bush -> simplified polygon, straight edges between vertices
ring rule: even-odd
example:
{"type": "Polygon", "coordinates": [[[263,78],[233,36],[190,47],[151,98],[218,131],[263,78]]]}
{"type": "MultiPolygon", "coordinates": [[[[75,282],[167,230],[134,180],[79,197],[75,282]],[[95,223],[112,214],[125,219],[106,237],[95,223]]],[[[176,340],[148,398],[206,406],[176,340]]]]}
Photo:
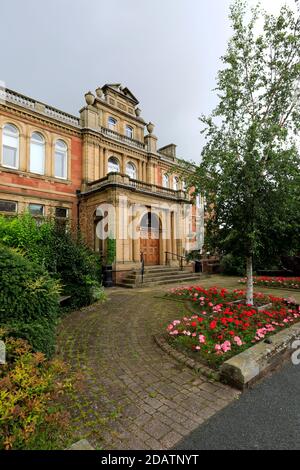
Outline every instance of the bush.
{"type": "Polygon", "coordinates": [[[39,264],[44,265],[49,257],[51,252],[51,238],[54,225],[51,221],[38,225],[33,217],[28,212],[16,217],[10,218],[0,215],[0,242],[5,245],[13,248],[17,248],[26,254],[26,257],[39,264]]]}
{"type": "Polygon", "coordinates": [[[70,295],[71,299],[69,303],[72,307],[81,307],[89,304],[98,299],[101,277],[101,267],[99,257],[87,247],[81,239],[74,239],[70,233],[65,231],[58,227],[53,227],[51,237],[51,245],[52,249],[51,254],[45,261],[45,266],[51,274],[59,279],[63,286],[64,295],[70,295]]]}
{"type": "Polygon", "coordinates": [[[20,254],[7,247],[0,246],[0,283],[1,287],[0,296],[0,324],[7,325],[12,329],[12,334],[26,338],[35,349],[44,352],[48,357],[52,354],[54,349],[55,331],[58,315],[58,305],[60,290],[60,284],[49,275],[42,267],[27,259],[20,254]]]}
{"type": "Polygon", "coordinates": [[[220,268],[222,273],[228,275],[232,275],[241,276],[245,275],[245,260],[242,258],[232,254],[225,254],[221,259],[220,264],[220,268]]]}
{"type": "Polygon", "coordinates": [[[53,220],[45,220],[43,224],[37,225],[33,217],[26,213],[12,219],[6,218],[0,215],[0,241],[7,246],[17,248],[23,252],[28,259],[42,266],[49,272],[51,276],[60,281],[62,285],[64,295],[71,295],[71,300],[68,305],[74,308],[87,305],[98,299],[100,290],[101,280],[101,267],[99,257],[85,245],[81,239],[75,239],[71,233],[65,231],[64,227],[57,226],[53,220]]]}
{"type": "Polygon", "coordinates": [[[60,446],[60,433],[67,430],[68,418],[66,414],[61,412],[57,406],[53,406],[52,401],[58,393],[63,394],[71,385],[65,377],[65,365],[59,361],[46,361],[44,355],[40,353],[33,353],[28,343],[22,340],[8,337],[6,331],[0,330],[0,338],[5,340],[7,355],[7,363],[0,368],[0,450],[7,449],[52,449],[60,446]]]}

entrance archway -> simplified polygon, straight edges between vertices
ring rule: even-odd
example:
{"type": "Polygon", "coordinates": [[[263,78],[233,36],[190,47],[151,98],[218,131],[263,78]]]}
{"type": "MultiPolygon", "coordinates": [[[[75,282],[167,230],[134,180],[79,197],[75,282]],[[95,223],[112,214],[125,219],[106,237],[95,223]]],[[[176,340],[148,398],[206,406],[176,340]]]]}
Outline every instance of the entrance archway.
{"type": "Polygon", "coordinates": [[[140,226],[140,245],[141,253],[143,253],[145,264],[147,266],[152,266],[160,264],[160,231],[161,226],[159,217],[155,214],[151,212],[147,212],[142,218],[140,226]]]}

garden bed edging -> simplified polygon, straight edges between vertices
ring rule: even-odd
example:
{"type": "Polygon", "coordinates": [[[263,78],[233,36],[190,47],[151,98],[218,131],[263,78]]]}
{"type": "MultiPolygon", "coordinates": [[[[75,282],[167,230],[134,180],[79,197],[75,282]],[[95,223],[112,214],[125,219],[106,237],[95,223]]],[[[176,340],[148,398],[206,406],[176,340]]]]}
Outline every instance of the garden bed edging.
{"type": "Polygon", "coordinates": [[[267,339],[271,341],[271,344],[267,344],[264,340],[239,354],[224,362],[220,368],[220,377],[221,381],[234,386],[241,390],[245,390],[273,370],[286,359],[289,358],[293,351],[292,345],[295,340],[300,339],[300,323],[296,323],[288,328],[279,332],[267,339]]]}

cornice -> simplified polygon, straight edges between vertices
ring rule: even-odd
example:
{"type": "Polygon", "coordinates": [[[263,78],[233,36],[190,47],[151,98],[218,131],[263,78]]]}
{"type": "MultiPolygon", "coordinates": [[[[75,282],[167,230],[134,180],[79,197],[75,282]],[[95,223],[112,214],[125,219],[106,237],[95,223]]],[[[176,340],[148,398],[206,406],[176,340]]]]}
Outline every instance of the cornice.
{"type": "Polygon", "coordinates": [[[81,137],[81,128],[76,128],[68,124],[54,119],[50,117],[47,117],[35,111],[28,110],[25,108],[19,107],[12,104],[0,103],[0,110],[2,109],[6,112],[14,115],[21,119],[25,119],[48,126],[49,127],[56,130],[58,129],[62,129],[70,135],[75,135],[81,137]]]}

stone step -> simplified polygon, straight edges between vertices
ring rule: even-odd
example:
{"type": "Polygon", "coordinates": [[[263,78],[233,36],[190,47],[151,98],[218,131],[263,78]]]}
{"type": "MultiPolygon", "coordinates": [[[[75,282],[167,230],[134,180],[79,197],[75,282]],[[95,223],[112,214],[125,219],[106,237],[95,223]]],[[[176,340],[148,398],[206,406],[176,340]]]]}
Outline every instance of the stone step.
{"type": "MultiPolygon", "coordinates": [[[[181,274],[185,275],[186,274],[191,274],[191,272],[189,271],[181,271],[174,269],[176,270],[172,270],[166,271],[168,270],[158,272],[158,273],[151,272],[145,271],[144,276],[144,278],[148,278],[153,277],[157,278],[159,277],[176,275],[181,274]]],[[[127,277],[127,279],[136,279],[140,277],[141,276],[141,272],[140,271],[129,274],[127,277]]]]}
{"type": "Polygon", "coordinates": [[[203,277],[191,273],[191,275],[185,276],[179,276],[175,278],[173,277],[175,276],[168,277],[162,280],[162,279],[157,278],[156,280],[146,281],[146,279],[144,283],[138,283],[138,286],[136,283],[129,281],[126,279],[120,283],[119,282],[118,286],[128,288],[145,287],[149,287],[168,284],[181,283],[188,283],[192,282],[197,281],[199,282],[203,277]]]}
{"type": "MultiPolygon", "coordinates": [[[[162,268],[158,270],[151,270],[145,269],[145,271],[144,272],[148,274],[158,275],[162,273],[168,273],[177,272],[181,270],[178,268],[162,268]]],[[[140,273],[141,270],[138,270],[137,273],[140,273]]]]}
{"type": "MultiPolygon", "coordinates": [[[[171,278],[175,280],[181,278],[183,279],[192,275],[195,276],[195,274],[190,272],[177,272],[179,271],[172,273],[168,274],[168,273],[161,274],[156,276],[152,274],[144,275],[144,282],[161,281],[159,280],[171,279],[171,278]]],[[[140,282],[141,276],[140,274],[139,276],[135,277],[128,276],[125,280],[135,283],[136,281],[140,282]]]]}

